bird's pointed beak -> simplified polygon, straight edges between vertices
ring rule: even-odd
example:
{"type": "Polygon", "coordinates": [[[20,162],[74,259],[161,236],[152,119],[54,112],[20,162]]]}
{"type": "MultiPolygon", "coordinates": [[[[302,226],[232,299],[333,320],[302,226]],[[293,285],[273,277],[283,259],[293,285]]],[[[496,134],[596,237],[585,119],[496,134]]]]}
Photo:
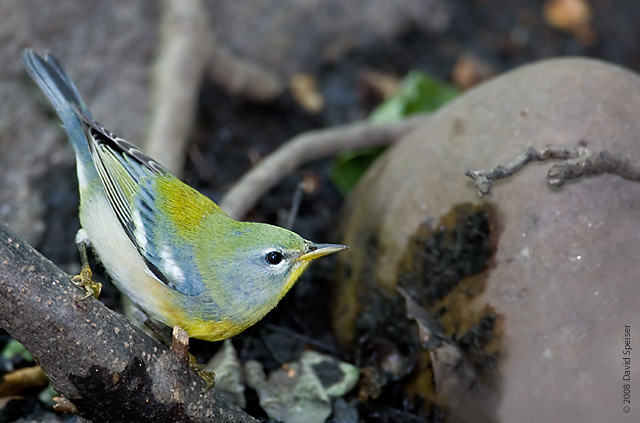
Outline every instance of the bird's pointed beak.
{"type": "Polygon", "coordinates": [[[349,248],[348,246],[340,244],[330,244],[308,243],[307,249],[305,253],[298,257],[298,260],[303,261],[310,261],[314,259],[334,253],[349,248]]]}

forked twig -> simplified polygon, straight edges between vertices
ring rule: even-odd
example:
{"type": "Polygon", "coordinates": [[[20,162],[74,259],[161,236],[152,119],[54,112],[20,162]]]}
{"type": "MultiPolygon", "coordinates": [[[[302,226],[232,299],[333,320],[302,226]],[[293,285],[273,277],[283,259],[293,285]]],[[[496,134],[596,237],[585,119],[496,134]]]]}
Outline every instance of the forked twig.
{"type": "Polygon", "coordinates": [[[618,156],[603,150],[592,150],[582,147],[573,148],[562,146],[549,145],[539,150],[533,147],[529,147],[506,165],[497,167],[491,170],[467,170],[464,174],[473,179],[481,197],[491,193],[493,182],[512,176],[530,162],[561,159],[563,162],[555,165],[549,169],[547,176],[549,184],[560,187],[567,181],[590,175],[597,175],[605,173],[611,173],[632,181],[640,181],[640,163],[618,156]]]}

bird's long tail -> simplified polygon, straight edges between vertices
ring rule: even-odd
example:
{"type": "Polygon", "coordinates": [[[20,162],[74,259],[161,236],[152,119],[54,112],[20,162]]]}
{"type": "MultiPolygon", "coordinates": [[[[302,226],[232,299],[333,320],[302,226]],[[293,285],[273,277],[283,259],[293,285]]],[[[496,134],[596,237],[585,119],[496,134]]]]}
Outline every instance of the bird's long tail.
{"type": "Polygon", "coordinates": [[[54,107],[61,120],[76,154],[79,163],[86,164],[91,162],[91,157],[85,131],[82,122],[78,116],[77,112],[81,112],[88,116],[92,116],[71,79],[61,64],[51,55],[46,53],[43,59],[31,49],[25,49],[22,54],[22,60],[28,72],[54,107]]]}

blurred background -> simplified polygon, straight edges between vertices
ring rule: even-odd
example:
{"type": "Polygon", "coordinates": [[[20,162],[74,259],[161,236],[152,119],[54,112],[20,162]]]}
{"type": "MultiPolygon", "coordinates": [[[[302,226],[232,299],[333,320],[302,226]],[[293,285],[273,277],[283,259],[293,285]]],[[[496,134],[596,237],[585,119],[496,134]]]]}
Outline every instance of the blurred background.
{"type": "MultiPolygon", "coordinates": [[[[248,0],[237,2],[206,0],[201,2],[212,37],[202,41],[202,48],[215,52],[198,82],[193,117],[183,154],[182,179],[217,201],[245,173],[290,138],[307,131],[371,119],[383,122],[432,109],[486,80],[524,64],[560,56],[582,56],[600,59],[638,73],[640,66],[640,2],[635,0],[349,0],[248,0]],[[264,90],[238,89],[233,79],[237,72],[224,73],[226,60],[248,72],[264,90]]],[[[53,52],[67,68],[98,121],[118,135],[140,146],[147,135],[153,99],[151,81],[163,34],[163,18],[168,2],[115,0],[107,2],[11,0],[0,4],[0,219],[60,267],[72,274],[80,269],[75,244],[78,200],[74,158],[55,114],[24,70],[19,57],[23,48],[53,52]]],[[[288,176],[253,207],[246,218],[281,225],[286,222],[297,186],[303,181],[306,188],[293,229],[306,238],[335,243],[339,208],[365,167],[378,152],[369,157],[327,159],[310,163],[288,176]]],[[[336,350],[329,322],[331,295],[325,288],[332,278],[333,261],[328,260],[314,267],[263,324],[280,326],[322,341],[339,358],[354,362],[352,353],[336,350]]],[[[258,326],[233,340],[243,361],[253,357],[262,360],[267,370],[274,369],[305,347],[304,341],[266,340],[279,334],[258,326]],[[295,343],[279,358],[256,343],[295,343]]],[[[353,405],[362,421],[441,421],[441,415],[409,401],[399,390],[368,404],[353,405]]],[[[8,405],[0,401],[0,421],[12,421],[50,409],[44,402],[35,399],[8,405]]],[[[108,286],[102,299],[109,307],[119,309],[118,293],[108,286]]],[[[196,342],[194,350],[201,357],[210,356],[219,346],[196,342]]],[[[23,358],[5,357],[0,372],[23,365],[23,358]]],[[[247,398],[252,414],[266,421],[253,393],[247,398]]],[[[10,339],[2,334],[0,350],[10,339]]]]}

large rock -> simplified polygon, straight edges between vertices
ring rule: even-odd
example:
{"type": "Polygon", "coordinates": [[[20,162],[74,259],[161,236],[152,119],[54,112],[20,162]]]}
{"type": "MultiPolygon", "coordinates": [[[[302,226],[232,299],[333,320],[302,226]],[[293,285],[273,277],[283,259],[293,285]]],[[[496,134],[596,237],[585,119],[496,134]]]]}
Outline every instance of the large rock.
{"type": "MultiPolygon", "coordinates": [[[[428,236],[452,229],[452,211],[469,202],[488,212],[486,227],[493,251],[484,270],[467,272],[459,283],[473,288],[451,300],[446,293],[432,295],[433,303],[422,305],[436,312],[450,335],[462,326],[471,327],[461,316],[491,317],[492,351],[498,367],[493,376],[499,401],[496,413],[501,422],[560,421],[630,421],[640,415],[640,407],[631,403],[631,416],[623,414],[623,358],[625,325],[631,326],[631,342],[635,348],[631,357],[631,375],[640,378],[640,262],[640,184],[611,175],[584,178],[554,190],[545,181],[549,163],[532,164],[510,179],[496,185],[492,196],[483,202],[464,173],[467,168],[491,168],[506,163],[530,145],[539,148],[552,144],[604,149],[625,157],[640,158],[640,77],[618,67],[587,59],[557,59],[526,66],[485,83],[439,111],[387,153],[367,173],[350,197],[343,222],[343,242],[351,246],[350,252],[340,256],[342,279],[337,287],[334,321],[340,341],[351,346],[364,328],[375,331],[368,316],[384,314],[385,310],[371,308],[379,291],[392,296],[399,281],[406,281],[407,268],[416,269],[416,247],[437,245],[428,236]]],[[[422,287],[432,293],[442,287],[422,287]]],[[[409,286],[416,293],[422,288],[409,286]]]]}

